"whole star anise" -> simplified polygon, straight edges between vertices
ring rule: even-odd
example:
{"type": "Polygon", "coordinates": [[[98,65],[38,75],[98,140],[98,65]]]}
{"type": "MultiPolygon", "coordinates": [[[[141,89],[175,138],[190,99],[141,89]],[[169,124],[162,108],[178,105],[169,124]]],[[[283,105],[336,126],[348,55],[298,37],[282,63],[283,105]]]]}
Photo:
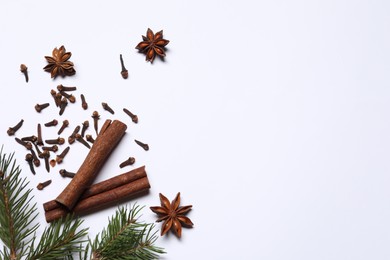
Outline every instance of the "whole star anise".
{"type": "Polygon", "coordinates": [[[150,61],[152,63],[156,56],[156,54],[163,58],[164,56],[165,58],[165,47],[169,42],[169,40],[167,40],[163,39],[163,32],[162,30],[154,34],[152,30],[148,27],[146,37],[142,35],[143,41],[138,44],[135,48],[139,50],[141,52],[146,54],[146,61],[150,61]]]}
{"type": "Polygon", "coordinates": [[[155,222],[159,222],[163,221],[161,232],[161,236],[165,235],[171,228],[176,235],[180,238],[181,236],[182,226],[188,227],[192,227],[194,225],[189,218],[183,215],[191,210],[192,205],[185,206],[179,207],[180,203],[180,191],[171,203],[169,201],[165,196],[160,193],[159,195],[160,197],[161,207],[159,206],[149,207],[152,211],[160,216],[155,222]]]}
{"type": "Polygon", "coordinates": [[[61,46],[58,50],[58,48],[54,48],[52,52],[52,57],[48,56],[45,56],[46,61],[47,59],[48,64],[43,69],[46,71],[51,73],[51,78],[55,78],[59,75],[63,77],[67,76],[71,76],[75,74],[76,72],[74,68],[73,69],[74,63],[68,60],[72,56],[71,52],[66,52],[65,46],[61,46]]]}

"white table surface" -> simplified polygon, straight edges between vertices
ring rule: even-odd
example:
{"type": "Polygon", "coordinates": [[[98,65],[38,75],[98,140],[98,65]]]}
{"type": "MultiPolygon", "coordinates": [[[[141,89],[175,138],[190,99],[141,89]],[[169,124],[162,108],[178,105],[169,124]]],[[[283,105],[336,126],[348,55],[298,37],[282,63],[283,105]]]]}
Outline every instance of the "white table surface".
{"type": "MultiPolygon", "coordinates": [[[[140,220],[152,223],[157,217],[148,208],[159,204],[160,191],[172,200],[178,191],[182,193],[182,205],[193,204],[193,209],[188,215],[194,223],[194,229],[183,229],[181,240],[172,235],[159,238],[156,243],[168,252],[162,259],[188,259],[347,260],[390,260],[390,209],[389,205],[390,159],[390,1],[353,1],[202,1],[53,1],[1,0],[0,5],[0,33],[1,143],[6,153],[15,152],[15,157],[28,178],[39,209],[40,233],[46,225],[41,204],[59,194],[69,181],[58,175],[59,168],[76,171],[89,151],[80,144],[74,144],[64,163],[46,172],[42,165],[33,177],[24,158],[26,150],[6,135],[6,130],[22,119],[26,120],[16,136],[20,137],[35,133],[37,123],[68,119],[72,124],[64,133],[65,138],[76,125],[91,119],[92,111],[99,110],[102,119],[118,119],[128,123],[127,133],[102,170],[96,182],[123,172],[117,165],[129,156],[137,158],[133,168],[145,165],[152,186],[149,194],[129,202],[145,206],[140,220]],[[170,40],[165,63],[158,59],[151,65],[134,48],[149,27],[156,32],[164,29],[164,38],[170,40]],[[44,57],[62,45],[71,53],[77,74],[71,77],[53,79],[42,69],[46,64],[44,57]],[[77,87],[76,97],[84,93],[89,104],[89,110],[81,110],[80,99],[60,117],[49,92],[59,84],[77,87]],[[119,53],[123,55],[130,76],[126,81],[120,77],[119,53]],[[135,124],[121,111],[125,106],[139,115],[139,124],[135,124]],[[22,62],[28,66],[30,81],[26,83],[18,68],[22,62]],[[43,191],[35,190],[36,184],[50,178],[54,182],[43,191]],[[39,114],[33,109],[36,103],[51,102],[51,106],[39,114]],[[134,143],[133,138],[150,144],[150,151],[145,152],[134,143]],[[117,112],[112,116],[101,108],[101,102],[106,102],[117,112]]],[[[105,226],[117,207],[112,207],[85,217],[83,226],[90,228],[89,234],[92,238],[105,226]]],[[[45,129],[45,138],[56,137],[56,129],[45,129]]]]}

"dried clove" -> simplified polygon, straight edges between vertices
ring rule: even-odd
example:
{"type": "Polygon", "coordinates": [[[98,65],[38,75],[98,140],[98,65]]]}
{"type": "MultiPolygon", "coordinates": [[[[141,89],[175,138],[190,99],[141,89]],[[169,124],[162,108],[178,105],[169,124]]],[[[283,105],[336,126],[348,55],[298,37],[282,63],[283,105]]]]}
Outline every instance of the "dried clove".
{"type": "Polygon", "coordinates": [[[28,68],[25,64],[21,64],[20,67],[20,71],[24,74],[26,82],[30,81],[29,80],[28,72],[28,68]]]}
{"type": "Polygon", "coordinates": [[[115,114],[115,112],[113,110],[107,103],[103,102],[102,101],[102,105],[103,109],[111,113],[111,114],[115,114]]]}
{"type": "MultiPolygon", "coordinates": [[[[35,166],[35,167],[39,167],[40,165],[40,161],[37,156],[34,150],[32,148],[30,151],[33,157],[33,162],[35,166]]],[[[39,150],[35,144],[34,144],[36,148],[37,149],[39,150]]]]}
{"type": "Polygon", "coordinates": [[[36,174],[35,171],[33,163],[33,159],[34,159],[32,154],[31,153],[27,153],[25,157],[25,159],[28,163],[31,171],[34,175],[36,174]]]}
{"type": "Polygon", "coordinates": [[[125,167],[126,166],[133,165],[135,162],[135,158],[133,157],[129,157],[128,159],[122,162],[119,166],[121,168],[125,167]]]}
{"type": "Polygon", "coordinates": [[[149,149],[149,148],[148,144],[146,144],[140,141],[136,140],[133,140],[146,151],[150,150],[149,149]]]}
{"type": "Polygon", "coordinates": [[[129,115],[134,123],[138,123],[138,116],[130,112],[128,109],[124,108],[123,107],[123,111],[128,115],[129,115]]]}
{"type": "Polygon", "coordinates": [[[53,120],[44,124],[44,126],[48,127],[55,126],[59,123],[58,122],[56,119],[53,119],[53,120]]]}
{"type": "Polygon", "coordinates": [[[70,149],[69,145],[68,147],[65,148],[60,154],[56,156],[56,160],[58,164],[61,164],[62,163],[65,156],[66,156],[70,149]]]}
{"type": "Polygon", "coordinates": [[[37,144],[34,143],[34,145],[38,154],[39,159],[40,158],[43,158],[42,152],[40,150],[37,145],[37,144]]]}
{"type": "Polygon", "coordinates": [[[66,91],[73,91],[77,90],[77,87],[73,86],[75,87],[70,87],[64,86],[61,84],[57,86],[57,90],[61,92],[66,91]]]}
{"type": "Polygon", "coordinates": [[[92,135],[87,134],[86,136],[86,140],[93,144],[95,141],[93,137],[92,136],[92,135]]]}
{"type": "Polygon", "coordinates": [[[74,130],[70,136],[68,138],[68,142],[69,144],[73,144],[75,141],[75,135],[79,132],[80,128],[80,126],[76,126],[74,130]]]}
{"type": "Polygon", "coordinates": [[[58,147],[57,145],[53,145],[49,147],[48,146],[44,146],[41,148],[45,151],[53,152],[57,152],[58,151],[58,147]]]}
{"type": "Polygon", "coordinates": [[[46,150],[42,152],[41,155],[45,162],[45,167],[48,173],[49,171],[50,173],[50,168],[49,161],[50,155],[49,151],[46,151],[46,150]]]}
{"type": "Polygon", "coordinates": [[[61,102],[57,102],[60,101],[60,99],[59,101],[57,97],[57,93],[53,88],[50,92],[50,93],[52,96],[56,105],[56,107],[59,107],[60,103],[61,102]]]}
{"type": "Polygon", "coordinates": [[[82,134],[76,134],[75,137],[77,141],[81,143],[85,146],[90,149],[91,147],[83,138],[81,135],[82,134]]]}
{"type": "Polygon", "coordinates": [[[62,125],[58,132],[58,135],[60,135],[67,126],[68,128],[69,122],[68,120],[64,120],[62,125]]]}
{"type": "Polygon", "coordinates": [[[32,148],[32,143],[30,142],[26,142],[16,137],[15,138],[16,142],[23,146],[28,150],[31,150],[32,148]]]}
{"type": "Polygon", "coordinates": [[[14,127],[9,127],[8,131],[7,129],[7,134],[10,136],[14,135],[21,127],[23,124],[24,120],[22,118],[21,121],[17,123],[14,127]]]}
{"type": "Polygon", "coordinates": [[[41,124],[38,124],[37,127],[37,145],[43,145],[43,142],[41,128],[41,124]]]}
{"type": "Polygon", "coordinates": [[[73,177],[77,174],[75,173],[66,171],[65,169],[61,169],[59,172],[62,177],[74,178],[73,177]]]}
{"type": "Polygon", "coordinates": [[[63,91],[61,91],[60,94],[64,97],[69,100],[70,103],[75,103],[76,99],[75,96],[74,96],[71,94],[69,94],[63,91]]]}
{"type": "Polygon", "coordinates": [[[83,122],[82,125],[81,136],[84,137],[85,133],[86,129],[87,130],[89,126],[89,121],[87,120],[83,122]]]}
{"type": "Polygon", "coordinates": [[[48,144],[56,144],[60,145],[64,144],[65,140],[64,138],[59,137],[56,139],[49,139],[44,141],[48,144]]]}
{"type": "Polygon", "coordinates": [[[82,94],[80,95],[82,103],[82,108],[85,110],[87,110],[88,106],[87,101],[86,103],[85,96],[82,94]]]}
{"type": "Polygon", "coordinates": [[[59,115],[62,115],[64,113],[65,109],[68,104],[68,102],[66,98],[64,98],[66,97],[62,98],[60,104],[60,108],[59,115]]]}
{"type": "Polygon", "coordinates": [[[62,97],[61,93],[56,93],[55,99],[56,99],[55,103],[59,105],[56,106],[59,107],[61,106],[61,101],[62,97]]]}
{"type": "Polygon", "coordinates": [[[97,135],[98,133],[98,121],[100,117],[99,113],[96,111],[94,111],[92,115],[92,117],[94,120],[94,128],[96,132],[97,135]]]}
{"type": "Polygon", "coordinates": [[[42,104],[36,104],[35,106],[35,110],[39,113],[44,109],[48,107],[50,104],[48,103],[44,103],[42,104]]]}
{"type": "Polygon", "coordinates": [[[120,54],[120,59],[121,65],[122,71],[121,69],[121,74],[124,79],[127,79],[128,77],[128,70],[125,68],[122,56],[122,54],[120,54]]]}
{"type": "Polygon", "coordinates": [[[37,141],[37,137],[34,135],[30,136],[29,136],[21,138],[22,141],[29,142],[33,142],[33,143],[37,141]]]}
{"type": "Polygon", "coordinates": [[[44,182],[38,184],[37,187],[38,190],[42,190],[46,187],[51,184],[52,180],[48,180],[44,182]]]}

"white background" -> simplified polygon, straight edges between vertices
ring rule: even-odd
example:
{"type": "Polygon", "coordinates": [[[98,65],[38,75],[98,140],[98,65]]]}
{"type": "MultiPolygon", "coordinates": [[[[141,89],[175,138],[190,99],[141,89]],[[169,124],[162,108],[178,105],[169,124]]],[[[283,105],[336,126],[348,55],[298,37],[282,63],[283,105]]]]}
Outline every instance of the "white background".
{"type": "MultiPolygon", "coordinates": [[[[54,1],[0,0],[0,33],[1,143],[5,152],[13,152],[28,179],[39,208],[39,220],[43,229],[46,225],[41,204],[57,196],[69,181],[58,175],[59,168],[76,171],[89,151],[80,144],[73,144],[64,163],[47,173],[42,165],[33,177],[24,158],[26,150],[6,135],[6,130],[23,118],[25,122],[17,137],[35,134],[37,123],[44,123],[53,119],[70,120],[71,125],[63,134],[66,138],[76,125],[91,119],[92,112],[97,109],[101,114],[100,125],[106,118],[123,120],[128,126],[127,133],[102,170],[96,181],[103,180],[122,172],[117,165],[131,155],[138,161],[132,168],[145,164],[152,187],[148,195],[129,202],[145,205],[141,219],[152,223],[157,217],[148,208],[159,204],[159,191],[171,199],[180,191],[183,205],[193,204],[193,209],[188,215],[195,224],[193,229],[183,229],[182,240],[170,234],[156,242],[168,252],[162,259],[265,259],[269,260],[390,259],[389,157],[390,153],[390,36],[390,2],[385,0],[269,1],[54,1]],[[151,65],[134,48],[149,27],[156,32],[163,29],[165,38],[170,40],[165,63],[158,59],[151,65]],[[62,44],[71,52],[77,74],[72,77],[52,79],[42,69],[46,64],[44,57],[62,44]],[[83,93],[91,107],[86,111],[82,110],[79,99],[59,117],[49,92],[59,84],[77,87],[76,97],[83,93]],[[121,79],[119,57],[122,52],[130,77],[126,80],[121,79]],[[136,126],[121,110],[126,107],[138,114],[140,121],[136,126]],[[26,84],[18,67],[24,62],[29,68],[30,82],[26,84]],[[43,191],[36,191],[35,184],[50,178],[53,184],[43,191]],[[35,103],[51,102],[51,106],[39,115],[34,109],[35,103]],[[148,143],[151,151],[145,152],[133,142],[134,138],[148,143]],[[101,102],[107,102],[117,112],[112,116],[101,108],[101,102]]],[[[83,218],[92,237],[104,227],[116,206],[83,218]]],[[[58,129],[44,129],[44,138],[55,137],[58,129]]]]}

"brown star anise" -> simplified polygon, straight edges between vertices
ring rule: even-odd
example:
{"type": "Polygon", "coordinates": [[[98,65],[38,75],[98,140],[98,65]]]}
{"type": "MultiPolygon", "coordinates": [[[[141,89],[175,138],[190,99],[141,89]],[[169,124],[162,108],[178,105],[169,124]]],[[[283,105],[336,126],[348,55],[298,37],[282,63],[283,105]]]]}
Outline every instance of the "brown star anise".
{"type": "Polygon", "coordinates": [[[45,56],[46,61],[47,59],[48,64],[43,69],[46,71],[51,73],[51,78],[55,78],[59,75],[63,77],[66,76],[71,76],[75,74],[76,72],[74,68],[73,69],[74,64],[70,61],[68,61],[71,56],[71,52],[66,52],[65,46],[61,46],[58,50],[58,48],[54,48],[52,52],[52,57],[48,56],[45,56]]]}
{"type": "Polygon", "coordinates": [[[162,225],[161,236],[165,235],[172,228],[174,232],[180,239],[181,236],[182,226],[191,227],[194,225],[189,218],[183,215],[191,210],[192,205],[185,206],[179,207],[180,203],[180,191],[171,203],[169,201],[165,196],[160,193],[159,195],[160,197],[161,207],[159,206],[149,207],[152,211],[160,216],[156,221],[157,222],[165,221],[162,225]]]}
{"type": "Polygon", "coordinates": [[[146,61],[150,61],[152,64],[156,54],[160,56],[161,57],[165,57],[165,47],[169,42],[169,40],[167,40],[163,39],[163,32],[162,30],[154,34],[152,30],[148,27],[146,37],[142,35],[143,41],[138,44],[135,48],[139,50],[140,52],[145,53],[146,53],[146,61]]]}

